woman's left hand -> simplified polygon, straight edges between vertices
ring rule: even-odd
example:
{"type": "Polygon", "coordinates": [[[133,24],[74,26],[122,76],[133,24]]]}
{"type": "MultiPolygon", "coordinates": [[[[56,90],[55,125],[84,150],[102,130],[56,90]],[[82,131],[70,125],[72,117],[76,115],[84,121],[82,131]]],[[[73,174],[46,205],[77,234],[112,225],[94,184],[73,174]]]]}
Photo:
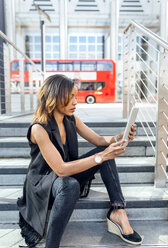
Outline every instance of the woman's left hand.
{"type": "MultiPolygon", "coordinates": [[[[133,124],[131,127],[131,131],[129,133],[129,137],[128,135],[129,139],[128,142],[132,142],[130,141],[134,140],[136,129],[137,125],[136,127],[136,124],[133,124]]],[[[119,134],[115,136],[117,140],[117,141],[121,141],[123,137],[124,133],[124,131],[119,134]]],[[[110,144],[114,142],[115,141],[110,141],[110,144]]],[[[110,139],[113,140],[114,140],[114,138],[110,139]]]]}
{"type": "Polygon", "coordinates": [[[136,124],[133,124],[131,127],[131,131],[129,133],[129,137],[128,135],[129,139],[128,142],[132,142],[130,141],[134,140],[136,129],[137,125],[136,127],[136,124]]]}

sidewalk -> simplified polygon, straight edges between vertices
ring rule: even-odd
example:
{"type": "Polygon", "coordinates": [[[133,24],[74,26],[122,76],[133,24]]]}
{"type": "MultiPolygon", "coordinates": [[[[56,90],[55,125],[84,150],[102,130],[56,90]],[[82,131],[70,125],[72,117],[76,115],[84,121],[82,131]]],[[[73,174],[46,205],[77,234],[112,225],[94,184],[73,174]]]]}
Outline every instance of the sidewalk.
{"type": "MultiPolygon", "coordinates": [[[[75,114],[85,122],[90,122],[94,121],[99,122],[111,122],[117,120],[121,120],[122,118],[122,103],[103,103],[90,105],[83,103],[85,104],[78,104],[76,108],[75,114]]],[[[19,114],[3,115],[0,116],[0,121],[3,122],[29,122],[32,120],[34,113],[27,113],[21,114],[17,113],[19,114]]]]}
{"type": "MultiPolygon", "coordinates": [[[[123,103],[104,103],[88,104],[85,103],[81,104],[77,104],[75,113],[82,121],[87,122],[111,122],[124,120],[122,116],[123,107],[123,103]]],[[[137,121],[147,121],[151,122],[156,120],[156,105],[154,104],[137,104],[140,108],[137,118],[137,121]]],[[[28,112],[26,113],[14,113],[10,115],[1,115],[0,118],[0,122],[30,122],[34,116],[34,112],[28,112]]]]}

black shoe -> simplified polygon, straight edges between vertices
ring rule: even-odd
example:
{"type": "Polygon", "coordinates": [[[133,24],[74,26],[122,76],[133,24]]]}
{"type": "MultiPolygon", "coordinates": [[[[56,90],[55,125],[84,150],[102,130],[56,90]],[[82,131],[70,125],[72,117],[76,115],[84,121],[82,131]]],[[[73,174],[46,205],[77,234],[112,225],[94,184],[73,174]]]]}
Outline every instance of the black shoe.
{"type": "Polygon", "coordinates": [[[110,214],[111,212],[110,209],[107,215],[107,219],[108,231],[119,236],[122,240],[128,243],[135,245],[140,245],[142,243],[142,239],[141,237],[137,232],[133,230],[134,232],[132,234],[126,235],[123,233],[121,226],[114,221],[110,220],[110,214]]]}

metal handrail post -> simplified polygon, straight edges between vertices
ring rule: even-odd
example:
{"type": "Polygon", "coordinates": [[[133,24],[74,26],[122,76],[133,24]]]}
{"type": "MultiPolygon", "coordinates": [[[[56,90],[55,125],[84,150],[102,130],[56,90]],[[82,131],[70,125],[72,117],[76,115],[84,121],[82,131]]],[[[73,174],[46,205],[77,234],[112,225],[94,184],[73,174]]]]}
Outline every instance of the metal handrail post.
{"type": "Polygon", "coordinates": [[[34,103],[33,99],[34,101],[33,96],[33,80],[32,71],[32,67],[30,64],[29,69],[29,87],[30,101],[30,109],[32,112],[33,108],[33,104],[34,103]]]}
{"type": "Polygon", "coordinates": [[[167,158],[167,146],[166,148],[167,142],[167,134],[165,129],[167,129],[168,127],[168,122],[165,116],[165,114],[168,118],[168,107],[165,101],[164,101],[165,99],[168,103],[168,95],[164,92],[166,92],[166,88],[168,88],[168,79],[167,81],[168,75],[168,70],[167,72],[168,64],[168,53],[160,53],[159,58],[159,73],[158,92],[157,99],[158,97],[157,112],[157,124],[156,145],[156,156],[155,177],[155,186],[160,188],[166,186],[166,182],[167,178],[166,174],[167,158]]]}
{"type": "Polygon", "coordinates": [[[4,72],[5,88],[5,100],[6,112],[7,114],[11,113],[11,89],[10,72],[10,60],[9,47],[4,43],[3,42],[3,46],[4,62],[4,72]]]}
{"type": "Polygon", "coordinates": [[[128,93],[129,77],[129,32],[128,32],[124,34],[124,45],[123,49],[124,53],[123,60],[123,101],[122,99],[123,103],[123,118],[127,118],[128,116],[128,93]]]}
{"type": "Polygon", "coordinates": [[[135,88],[135,83],[136,77],[135,79],[136,71],[135,73],[136,69],[136,37],[135,28],[132,27],[130,31],[130,38],[129,43],[130,41],[129,54],[130,58],[129,59],[129,76],[128,93],[129,91],[128,98],[128,114],[129,114],[134,104],[135,88]]]}
{"type": "Polygon", "coordinates": [[[21,107],[21,111],[23,111],[24,113],[25,109],[25,103],[24,88],[24,59],[22,58],[21,57],[19,61],[19,65],[20,81],[20,90],[21,102],[20,100],[21,107]]]}

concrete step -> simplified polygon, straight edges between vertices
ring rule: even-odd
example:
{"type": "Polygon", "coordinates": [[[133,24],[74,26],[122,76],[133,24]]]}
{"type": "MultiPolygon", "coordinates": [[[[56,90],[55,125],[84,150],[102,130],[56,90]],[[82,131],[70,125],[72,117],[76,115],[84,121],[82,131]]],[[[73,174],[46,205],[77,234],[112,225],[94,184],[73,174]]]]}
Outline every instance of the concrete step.
{"type": "MultiPolygon", "coordinates": [[[[168,189],[166,188],[159,189],[152,186],[123,186],[122,189],[124,195],[127,203],[127,211],[129,219],[136,220],[168,220],[168,189]]],[[[71,221],[100,221],[105,220],[106,215],[107,211],[110,206],[109,198],[106,191],[105,187],[96,187],[92,186],[88,197],[86,198],[79,199],[77,203],[76,208],[71,217],[71,221]]],[[[18,223],[18,211],[16,203],[17,198],[22,195],[22,187],[4,187],[0,186],[0,223],[18,223]]]]}
{"type": "MultiPolygon", "coordinates": [[[[30,151],[30,150],[27,139],[24,137],[0,137],[0,156],[1,158],[16,157],[29,157],[30,151]]],[[[126,150],[124,154],[120,155],[125,157],[129,156],[131,157],[136,156],[140,157],[145,156],[153,156],[154,152],[148,139],[146,136],[139,136],[135,138],[135,140],[129,143],[126,150]]],[[[80,155],[87,152],[91,149],[95,147],[94,146],[85,140],[81,138],[79,138],[79,155],[80,155]]],[[[154,146],[155,146],[155,140],[151,136],[151,140],[154,146]]]]}
{"type": "MultiPolygon", "coordinates": [[[[60,247],[69,248],[127,248],[134,247],[122,241],[118,236],[111,233],[107,232],[107,226],[106,222],[85,222],[69,222],[66,228],[62,238],[60,247]]],[[[168,221],[131,221],[131,226],[141,235],[143,239],[143,244],[139,247],[144,248],[168,248],[168,236],[167,232],[168,228],[168,221]]],[[[13,225],[9,224],[0,224],[0,240],[1,248],[18,248],[20,245],[25,246],[24,241],[21,236],[19,227],[17,224],[13,225]]],[[[45,248],[45,240],[42,240],[40,244],[35,247],[37,248],[45,248]]]]}
{"type": "MultiPolygon", "coordinates": [[[[106,122],[86,122],[84,123],[95,131],[95,132],[100,134],[101,135],[115,135],[123,131],[126,125],[126,120],[120,120],[122,121],[106,122]]],[[[27,130],[30,124],[29,122],[21,123],[23,122],[0,122],[0,137],[25,137],[27,133],[27,130]]],[[[137,126],[136,136],[142,136],[146,135],[140,122],[136,122],[137,126]]],[[[152,122],[148,122],[150,123],[148,124],[155,135],[156,132],[152,122]]],[[[146,130],[149,136],[150,134],[151,136],[151,132],[147,126],[144,122],[144,126],[147,127],[146,130]]]]}
{"type": "MultiPolygon", "coordinates": [[[[119,174],[121,184],[153,184],[154,180],[154,165],[155,161],[153,157],[137,157],[128,158],[124,157],[118,157],[117,159],[116,157],[116,162],[119,174]]],[[[15,186],[23,185],[27,171],[28,166],[30,161],[30,159],[14,158],[11,158],[7,159],[1,159],[0,162],[0,185],[3,186],[7,186],[11,185],[12,186],[17,185],[15,186]]],[[[95,175],[96,179],[91,182],[95,185],[102,185],[102,180],[99,172],[95,175]]]]}

